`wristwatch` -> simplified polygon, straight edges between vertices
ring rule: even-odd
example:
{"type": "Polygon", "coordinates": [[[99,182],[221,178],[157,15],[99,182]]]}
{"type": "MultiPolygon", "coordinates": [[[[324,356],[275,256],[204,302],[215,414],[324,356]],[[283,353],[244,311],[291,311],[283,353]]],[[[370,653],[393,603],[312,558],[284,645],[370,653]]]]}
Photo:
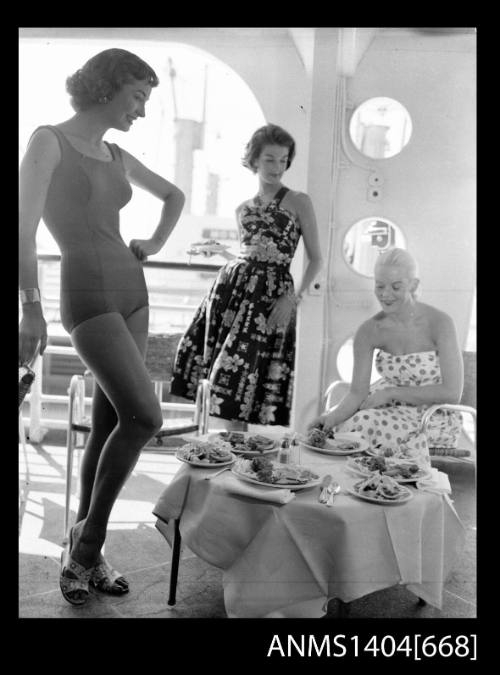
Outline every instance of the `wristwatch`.
{"type": "Polygon", "coordinates": [[[38,288],[32,288],[20,290],[20,299],[22,304],[29,304],[37,302],[41,302],[40,292],[38,288]]]}

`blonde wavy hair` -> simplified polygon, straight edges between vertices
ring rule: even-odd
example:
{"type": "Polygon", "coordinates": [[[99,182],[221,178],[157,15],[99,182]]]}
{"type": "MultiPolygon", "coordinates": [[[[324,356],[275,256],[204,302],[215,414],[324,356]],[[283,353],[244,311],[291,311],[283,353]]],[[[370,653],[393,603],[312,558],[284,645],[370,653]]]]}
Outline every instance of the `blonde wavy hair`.
{"type": "MultiPolygon", "coordinates": [[[[375,263],[374,271],[376,272],[378,268],[385,266],[397,266],[403,268],[407,274],[410,281],[419,281],[418,274],[418,266],[416,261],[410,253],[404,249],[395,247],[393,247],[380,254],[375,263]]],[[[411,293],[414,299],[417,295],[416,288],[411,293]]]]}

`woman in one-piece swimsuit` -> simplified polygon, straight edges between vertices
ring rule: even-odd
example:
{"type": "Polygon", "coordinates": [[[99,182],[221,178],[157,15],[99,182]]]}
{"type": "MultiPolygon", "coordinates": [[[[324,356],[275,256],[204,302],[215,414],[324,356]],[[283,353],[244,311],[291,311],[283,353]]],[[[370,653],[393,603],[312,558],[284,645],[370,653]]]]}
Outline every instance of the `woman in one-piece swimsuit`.
{"type": "Polygon", "coordinates": [[[161,409],[144,363],[149,321],[148,295],[141,262],[161,249],[180,216],[185,197],[177,187],[151,171],[125,150],[101,140],[110,127],[127,132],[138,117],[145,117],[145,104],[159,79],[149,65],[130,52],[112,48],[96,55],[66,81],[76,115],[58,125],[39,127],[33,134],[21,166],[20,249],[20,283],[23,314],[20,326],[20,362],[30,361],[38,343],[43,354],[48,336],[39,298],[35,236],[41,216],[61,249],[61,320],[79,355],[96,379],[92,410],[92,426],[81,465],[81,494],[75,525],[71,528],[68,545],[62,556],[60,584],[64,599],[75,605],[84,604],[89,596],[89,583],[108,593],[119,594],[128,591],[128,582],[105,561],[100,552],[105,539],[110,512],[143,447],[162,425],[161,409]],[[119,232],[119,212],[131,198],[131,183],[147,190],[164,202],[159,223],[151,239],[133,239],[127,247],[119,232]]]}
{"type": "Polygon", "coordinates": [[[320,426],[343,432],[348,431],[360,433],[375,453],[413,461],[424,469],[430,465],[428,442],[450,447],[455,447],[461,430],[461,416],[447,411],[436,415],[430,430],[425,434],[421,432],[421,419],[428,406],[439,403],[459,403],[463,385],[463,363],[454,323],[450,316],[441,310],[416,300],[416,290],[419,283],[416,263],[410,254],[403,249],[393,248],[381,254],[375,265],[375,294],[383,310],[363,323],[357,331],[354,340],[354,361],[352,382],[349,391],[336,407],[318,417],[310,426],[320,426]],[[383,378],[370,389],[370,383],[373,355],[376,350],[376,368],[383,378]]]}

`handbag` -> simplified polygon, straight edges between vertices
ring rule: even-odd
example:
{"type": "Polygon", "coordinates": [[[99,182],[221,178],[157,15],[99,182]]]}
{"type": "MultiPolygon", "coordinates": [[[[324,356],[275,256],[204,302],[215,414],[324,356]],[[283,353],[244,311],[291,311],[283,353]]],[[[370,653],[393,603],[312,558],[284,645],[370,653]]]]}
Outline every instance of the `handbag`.
{"type": "Polygon", "coordinates": [[[39,354],[39,345],[38,345],[34,355],[29,364],[26,364],[19,366],[19,410],[32,385],[35,378],[35,373],[32,368],[39,354]]]}

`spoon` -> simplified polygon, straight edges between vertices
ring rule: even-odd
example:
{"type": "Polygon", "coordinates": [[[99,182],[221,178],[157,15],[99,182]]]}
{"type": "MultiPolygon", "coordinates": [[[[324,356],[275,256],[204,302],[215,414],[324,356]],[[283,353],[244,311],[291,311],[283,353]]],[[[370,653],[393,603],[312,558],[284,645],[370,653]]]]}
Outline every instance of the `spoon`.
{"type": "Polygon", "coordinates": [[[326,503],[326,507],[331,507],[333,504],[333,502],[335,495],[339,493],[341,488],[339,484],[335,482],[331,484],[330,484],[328,488],[327,489],[328,495],[328,499],[326,503]]]}

